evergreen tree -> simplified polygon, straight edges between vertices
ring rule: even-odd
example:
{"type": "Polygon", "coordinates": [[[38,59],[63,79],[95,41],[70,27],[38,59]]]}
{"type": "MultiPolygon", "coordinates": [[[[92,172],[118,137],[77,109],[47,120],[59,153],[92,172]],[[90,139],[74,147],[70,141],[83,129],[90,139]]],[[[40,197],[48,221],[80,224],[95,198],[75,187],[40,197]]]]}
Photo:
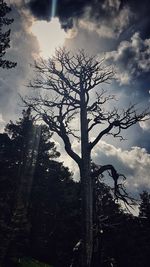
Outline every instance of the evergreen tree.
{"type": "Polygon", "coordinates": [[[46,125],[36,125],[31,115],[30,109],[23,112],[23,117],[15,123],[11,122],[5,127],[5,133],[0,135],[0,146],[1,150],[0,159],[0,167],[3,166],[0,178],[1,186],[0,190],[1,202],[3,209],[0,216],[0,233],[2,242],[0,247],[1,255],[1,261],[7,266],[11,266],[10,259],[13,257],[19,257],[29,255],[38,259],[51,262],[59,266],[69,266],[72,255],[72,250],[75,244],[80,237],[80,185],[72,180],[72,176],[68,169],[61,162],[57,162],[53,159],[58,158],[60,154],[56,149],[54,142],[51,142],[52,135],[46,125]]]}
{"type": "Polygon", "coordinates": [[[140,218],[144,218],[148,220],[150,223],[150,195],[147,191],[143,191],[140,195],[141,201],[139,209],[139,216],[140,218]]]}
{"type": "Polygon", "coordinates": [[[43,165],[44,157],[46,154],[48,158],[55,157],[59,155],[53,142],[51,142],[47,139],[51,137],[51,134],[46,130],[45,126],[38,126],[34,125],[34,121],[31,115],[30,109],[23,112],[23,118],[21,119],[15,124],[11,122],[7,125],[5,130],[5,134],[1,135],[1,141],[0,143],[2,148],[0,162],[0,166],[4,165],[2,173],[0,177],[4,185],[1,191],[3,198],[2,204],[8,205],[9,214],[6,215],[2,214],[2,221],[1,225],[2,229],[5,224],[5,230],[3,229],[1,231],[3,243],[1,249],[1,258],[4,262],[4,259],[9,258],[8,255],[18,253],[22,253],[21,250],[24,249],[26,241],[27,241],[30,227],[28,217],[28,211],[30,200],[31,191],[33,182],[37,160],[39,165],[43,165]],[[44,156],[44,151],[41,157],[38,149],[40,141],[44,143],[47,148],[44,156]],[[50,150],[49,155],[48,150],[50,150]],[[43,140],[46,138],[46,141],[43,140]]]}
{"type": "Polygon", "coordinates": [[[3,58],[5,55],[6,51],[10,46],[10,29],[4,32],[2,31],[2,27],[5,26],[10,25],[13,21],[13,19],[7,18],[6,15],[8,13],[12,10],[10,9],[12,8],[8,7],[7,3],[6,3],[2,0],[0,0],[0,67],[10,69],[8,68],[12,68],[16,66],[16,63],[9,60],[7,60],[3,58]]]}
{"type": "Polygon", "coordinates": [[[57,267],[66,266],[70,266],[72,256],[72,252],[73,248],[79,239],[80,237],[80,230],[81,226],[80,217],[80,184],[75,182],[71,179],[71,175],[67,168],[64,167],[62,163],[51,160],[48,167],[48,171],[43,172],[40,166],[37,168],[32,193],[30,212],[32,229],[31,230],[31,252],[34,257],[42,261],[46,261],[57,267]]]}

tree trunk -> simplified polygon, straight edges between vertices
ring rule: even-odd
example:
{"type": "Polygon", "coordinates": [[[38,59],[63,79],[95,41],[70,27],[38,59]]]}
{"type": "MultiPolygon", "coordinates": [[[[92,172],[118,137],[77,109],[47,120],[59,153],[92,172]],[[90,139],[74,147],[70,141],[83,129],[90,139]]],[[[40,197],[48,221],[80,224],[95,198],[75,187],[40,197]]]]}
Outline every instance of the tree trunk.
{"type": "Polygon", "coordinates": [[[82,267],[89,267],[91,266],[91,262],[93,246],[93,225],[92,206],[92,187],[90,174],[89,170],[88,161],[86,166],[86,163],[84,166],[82,165],[81,179],[82,197],[82,242],[82,267]]]}
{"type": "Polygon", "coordinates": [[[80,168],[81,182],[82,205],[82,267],[90,267],[91,265],[92,254],[93,246],[93,200],[92,198],[93,194],[92,190],[91,169],[91,162],[89,146],[88,133],[88,126],[86,101],[85,100],[85,93],[83,88],[81,86],[81,111],[80,115],[81,125],[81,156],[82,160],[80,168]]]}

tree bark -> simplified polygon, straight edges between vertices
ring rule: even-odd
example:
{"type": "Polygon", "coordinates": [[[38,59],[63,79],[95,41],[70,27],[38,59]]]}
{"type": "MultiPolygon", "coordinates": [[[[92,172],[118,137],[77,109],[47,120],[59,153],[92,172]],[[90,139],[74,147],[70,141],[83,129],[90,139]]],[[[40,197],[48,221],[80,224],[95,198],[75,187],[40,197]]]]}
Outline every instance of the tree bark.
{"type": "Polygon", "coordinates": [[[82,201],[82,267],[90,267],[91,265],[92,254],[93,246],[93,198],[91,174],[91,159],[89,146],[88,133],[88,127],[87,110],[84,90],[81,86],[81,110],[80,114],[81,130],[81,162],[80,171],[81,179],[82,201]]]}
{"type": "Polygon", "coordinates": [[[93,218],[92,213],[93,215],[92,207],[93,203],[92,198],[92,187],[88,160],[86,161],[88,162],[83,162],[83,164],[81,174],[82,195],[82,243],[82,267],[89,267],[91,266],[91,262],[93,246],[93,218]]]}

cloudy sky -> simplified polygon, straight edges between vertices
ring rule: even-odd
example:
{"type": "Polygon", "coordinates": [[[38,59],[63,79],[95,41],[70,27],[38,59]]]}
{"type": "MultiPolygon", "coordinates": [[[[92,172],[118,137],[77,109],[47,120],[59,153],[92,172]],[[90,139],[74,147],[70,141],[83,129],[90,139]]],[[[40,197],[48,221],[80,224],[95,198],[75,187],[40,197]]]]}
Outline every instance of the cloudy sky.
{"type": "MultiPolygon", "coordinates": [[[[132,103],[138,103],[139,108],[144,108],[149,106],[150,94],[150,18],[150,4],[148,0],[133,0],[129,1],[125,0],[54,0],[6,0],[12,9],[10,16],[14,18],[14,22],[11,26],[11,47],[7,53],[7,57],[17,62],[17,68],[10,70],[0,70],[0,126],[1,130],[8,121],[17,119],[22,109],[22,104],[19,98],[19,94],[26,95],[30,93],[26,86],[33,75],[31,64],[40,56],[47,57],[53,54],[56,47],[64,45],[70,50],[76,50],[83,47],[90,54],[95,54],[103,57],[107,60],[108,64],[114,64],[116,71],[116,80],[109,87],[109,92],[116,95],[119,100],[120,107],[125,107],[132,103]]],[[[150,128],[150,121],[146,121],[134,126],[123,134],[127,141],[121,142],[108,138],[99,143],[93,153],[93,160],[97,163],[103,164],[112,163],[119,171],[124,173],[128,177],[126,185],[133,193],[138,193],[145,189],[150,190],[150,181],[149,177],[150,165],[150,144],[149,140],[150,128]]],[[[76,177],[78,176],[77,167],[65,155],[61,144],[58,139],[58,147],[74,172],[76,177]]],[[[78,144],[74,142],[73,145],[78,151],[78,144]]]]}

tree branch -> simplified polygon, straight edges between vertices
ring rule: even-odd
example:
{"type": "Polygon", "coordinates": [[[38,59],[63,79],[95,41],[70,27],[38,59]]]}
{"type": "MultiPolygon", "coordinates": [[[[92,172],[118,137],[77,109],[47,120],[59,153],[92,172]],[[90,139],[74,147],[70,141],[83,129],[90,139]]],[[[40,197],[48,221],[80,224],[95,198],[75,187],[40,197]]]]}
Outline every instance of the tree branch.
{"type": "Polygon", "coordinates": [[[71,146],[70,140],[66,132],[66,130],[64,124],[61,122],[60,130],[59,135],[62,139],[65,145],[65,149],[69,156],[77,163],[80,168],[81,165],[81,159],[73,150],[71,146]]]}
{"type": "Polygon", "coordinates": [[[90,142],[89,145],[90,150],[92,150],[94,146],[98,143],[105,134],[108,134],[113,127],[113,123],[109,124],[109,126],[98,134],[98,135],[93,142],[90,142]]]}
{"type": "Polygon", "coordinates": [[[119,199],[123,201],[126,205],[130,206],[134,204],[135,204],[135,202],[134,198],[130,197],[129,196],[124,187],[123,183],[118,183],[119,178],[122,177],[124,181],[126,178],[123,174],[119,174],[116,170],[113,165],[109,164],[108,165],[98,166],[94,164],[94,169],[96,169],[97,170],[93,170],[92,174],[91,172],[92,178],[95,178],[99,176],[102,176],[105,171],[107,171],[108,175],[113,179],[114,183],[114,195],[117,200],[119,199]]]}
{"type": "Polygon", "coordinates": [[[125,110],[120,114],[119,115],[117,109],[115,109],[111,112],[106,113],[106,117],[104,114],[104,112],[102,112],[102,116],[97,116],[94,122],[89,128],[90,131],[94,126],[95,126],[103,121],[107,122],[109,125],[102,131],[98,134],[94,141],[89,144],[90,148],[91,151],[95,145],[100,141],[103,136],[109,134],[114,136],[112,137],[119,137],[122,141],[123,139],[122,135],[120,135],[121,131],[127,129],[138,122],[148,120],[149,118],[150,112],[146,110],[142,111],[144,112],[138,114],[135,108],[135,105],[131,105],[127,110],[125,110]],[[112,128],[113,130],[114,128],[118,130],[115,132],[111,132],[112,128]]]}

